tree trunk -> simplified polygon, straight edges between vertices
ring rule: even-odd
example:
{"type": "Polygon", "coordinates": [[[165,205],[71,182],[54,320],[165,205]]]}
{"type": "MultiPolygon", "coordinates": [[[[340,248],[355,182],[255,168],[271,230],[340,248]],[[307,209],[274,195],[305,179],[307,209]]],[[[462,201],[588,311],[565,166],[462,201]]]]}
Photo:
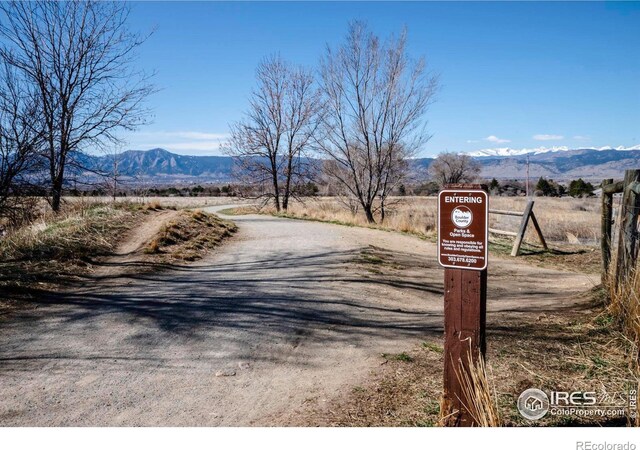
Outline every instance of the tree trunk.
{"type": "Polygon", "coordinates": [[[287,212],[290,193],[290,189],[289,180],[287,180],[287,182],[285,186],[285,191],[283,195],[282,204],[282,209],[287,212]]]}
{"type": "Polygon", "coordinates": [[[274,204],[276,208],[276,212],[281,212],[281,207],[279,189],[278,178],[277,165],[273,155],[271,158],[271,169],[272,181],[274,192],[274,204]]]}
{"type": "Polygon", "coordinates": [[[51,207],[54,212],[59,212],[61,203],[63,177],[59,176],[54,179],[52,184],[51,203],[51,207]]]}
{"type": "Polygon", "coordinates": [[[375,219],[373,215],[372,209],[372,205],[363,205],[363,206],[368,223],[375,223],[375,219]]]}
{"type": "Polygon", "coordinates": [[[290,155],[288,160],[288,164],[286,178],[285,189],[283,197],[282,205],[283,211],[287,211],[288,207],[288,203],[290,195],[291,182],[292,160],[292,156],[290,155]]]}
{"type": "Polygon", "coordinates": [[[65,142],[61,140],[60,145],[60,149],[58,154],[55,153],[55,148],[50,148],[51,156],[51,168],[50,172],[51,176],[51,185],[52,191],[51,208],[56,214],[60,210],[64,181],[64,176],[66,164],[66,160],[68,153],[67,147],[65,142]]]}
{"type": "Polygon", "coordinates": [[[61,137],[60,148],[56,155],[55,147],[50,148],[51,165],[50,168],[52,193],[51,206],[53,211],[57,213],[60,209],[62,192],[64,183],[64,176],[66,164],[66,160],[68,155],[68,149],[65,141],[61,137]]]}
{"type": "Polygon", "coordinates": [[[281,207],[279,195],[278,197],[277,193],[274,197],[274,204],[276,208],[276,211],[279,212],[281,211],[281,207]]]}

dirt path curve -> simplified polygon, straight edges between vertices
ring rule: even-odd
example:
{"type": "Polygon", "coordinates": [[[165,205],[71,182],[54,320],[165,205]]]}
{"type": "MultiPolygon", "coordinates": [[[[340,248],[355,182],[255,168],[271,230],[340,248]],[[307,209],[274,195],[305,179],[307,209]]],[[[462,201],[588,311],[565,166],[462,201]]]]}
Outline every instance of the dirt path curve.
{"type": "MultiPolygon", "coordinates": [[[[409,236],[366,229],[253,215],[233,217],[240,229],[237,235],[209,258],[188,267],[173,267],[154,274],[120,277],[106,277],[88,282],[85,288],[44,300],[40,307],[0,323],[0,425],[258,425],[285,424],[307,405],[321,404],[362,381],[380,362],[380,354],[404,351],[425,338],[436,339],[442,334],[442,270],[436,265],[434,245],[409,236]]],[[[593,282],[584,275],[528,267],[509,260],[491,262],[489,317],[499,311],[510,314],[570,306],[593,282]]]]}
{"type": "Polygon", "coordinates": [[[136,271],[136,267],[135,263],[141,261],[140,253],[142,249],[161,229],[166,224],[174,218],[180,215],[178,210],[167,210],[152,214],[147,220],[128,232],[110,257],[105,258],[103,265],[97,268],[95,275],[99,277],[113,277],[120,276],[136,271]]]}

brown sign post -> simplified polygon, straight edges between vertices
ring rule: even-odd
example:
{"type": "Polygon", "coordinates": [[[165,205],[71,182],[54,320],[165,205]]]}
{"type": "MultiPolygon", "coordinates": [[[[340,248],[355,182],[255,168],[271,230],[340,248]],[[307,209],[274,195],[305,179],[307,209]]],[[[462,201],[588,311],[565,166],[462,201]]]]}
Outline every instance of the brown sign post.
{"type": "Polygon", "coordinates": [[[486,186],[475,184],[450,184],[439,192],[438,213],[438,261],[445,268],[444,281],[445,344],[444,391],[443,413],[447,418],[447,426],[471,426],[476,423],[466,406],[470,404],[461,382],[471,363],[476,364],[480,357],[484,357],[486,345],[485,340],[487,278],[488,253],[488,195],[486,186]]]}

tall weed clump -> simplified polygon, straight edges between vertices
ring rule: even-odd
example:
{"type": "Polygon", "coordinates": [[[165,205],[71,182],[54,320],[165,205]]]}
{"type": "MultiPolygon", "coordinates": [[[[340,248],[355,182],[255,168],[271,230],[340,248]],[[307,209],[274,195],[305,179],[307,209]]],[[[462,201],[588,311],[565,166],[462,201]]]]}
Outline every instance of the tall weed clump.
{"type": "Polygon", "coordinates": [[[609,302],[608,308],[613,317],[617,319],[620,324],[625,335],[633,345],[633,352],[632,357],[636,370],[640,369],[639,360],[638,348],[640,348],[640,270],[638,270],[638,266],[629,272],[628,276],[622,278],[615,282],[614,264],[612,264],[608,278],[607,287],[609,302]]]}

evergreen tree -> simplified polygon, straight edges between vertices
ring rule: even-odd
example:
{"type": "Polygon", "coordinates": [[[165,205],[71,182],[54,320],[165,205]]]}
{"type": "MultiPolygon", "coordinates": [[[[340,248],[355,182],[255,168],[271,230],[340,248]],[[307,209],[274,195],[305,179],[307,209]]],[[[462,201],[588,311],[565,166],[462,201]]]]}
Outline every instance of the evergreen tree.
{"type": "Polygon", "coordinates": [[[540,177],[536,185],[536,189],[537,191],[541,191],[544,196],[552,196],[556,193],[554,188],[550,182],[544,178],[540,177]]]}
{"type": "Polygon", "coordinates": [[[592,195],[594,190],[594,186],[590,183],[583,180],[580,178],[577,180],[572,180],[569,185],[569,189],[568,192],[570,196],[575,197],[580,197],[592,195]]]}

